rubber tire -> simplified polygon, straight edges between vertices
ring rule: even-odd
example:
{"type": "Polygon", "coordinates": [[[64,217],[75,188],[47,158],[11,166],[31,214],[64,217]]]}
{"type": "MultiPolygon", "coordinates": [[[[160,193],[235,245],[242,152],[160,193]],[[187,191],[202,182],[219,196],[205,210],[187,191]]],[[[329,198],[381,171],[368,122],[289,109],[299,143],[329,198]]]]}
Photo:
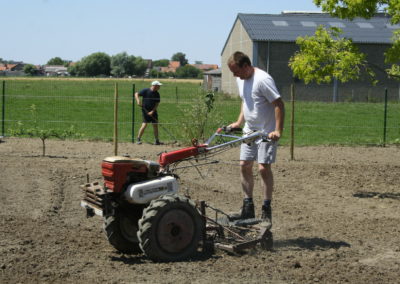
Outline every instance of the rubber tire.
{"type": "Polygon", "coordinates": [[[109,216],[104,219],[104,225],[103,229],[110,244],[121,253],[132,254],[137,254],[142,252],[139,246],[139,239],[132,237],[128,238],[126,233],[124,227],[127,223],[125,222],[132,222],[129,229],[131,230],[130,235],[136,234],[137,230],[138,222],[139,218],[133,217],[128,217],[118,211],[114,216],[109,216]]]}
{"type": "Polygon", "coordinates": [[[171,195],[165,195],[153,200],[147,208],[143,211],[143,215],[139,222],[138,236],[140,247],[145,255],[152,260],[156,262],[167,262],[184,260],[194,255],[198,248],[203,233],[204,227],[203,220],[193,201],[185,197],[175,194],[171,195]]]}

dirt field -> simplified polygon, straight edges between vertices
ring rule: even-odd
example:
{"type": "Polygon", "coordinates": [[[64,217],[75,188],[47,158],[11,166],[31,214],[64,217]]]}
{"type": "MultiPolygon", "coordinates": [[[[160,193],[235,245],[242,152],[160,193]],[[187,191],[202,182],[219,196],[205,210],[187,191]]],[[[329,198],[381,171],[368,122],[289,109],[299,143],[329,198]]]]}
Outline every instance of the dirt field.
{"type": "MultiPolygon", "coordinates": [[[[40,140],[6,139],[0,146],[0,223],[0,283],[347,283],[400,283],[400,147],[377,148],[349,147],[311,147],[295,149],[295,161],[289,161],[289,149],[284,147],[279,148],[277,163],[274,167],[276,186],[273,204],[275,250],[271,252],[256,248],[241,256],[229,254],[219,251],[211,255],[200,255],[190,261],[171,263],[153,263],[141,255],[124,255],[117,252],[108,244],[102,231],[102,221],[100,217],[86,218],[85,212],[79,205],[81,194],[79,185],[86,181],[86,173],[90,175],[91,180],[100,179],[100,163],[103,158],[113,154],[113,147],[111,143],[48,141],[48,157],[41,157],[40,140]]],[[[220,164],[203,167],[203,180],[193,168],[180,173],[182,189],[188,188],[193,199],[202,199],[226,211],[234,211],[240,207],[241,199],[237,161],[239,149],[235,148],[219,156],[220,164]]],[[[175,149],[169,146],[119,144],[119,154],[129,153],[133,157],[156,160],[158,152],[175,149]]],[[[259,214],[261,200],[259,187],[255,189],[256,209],[259,214]]]]}

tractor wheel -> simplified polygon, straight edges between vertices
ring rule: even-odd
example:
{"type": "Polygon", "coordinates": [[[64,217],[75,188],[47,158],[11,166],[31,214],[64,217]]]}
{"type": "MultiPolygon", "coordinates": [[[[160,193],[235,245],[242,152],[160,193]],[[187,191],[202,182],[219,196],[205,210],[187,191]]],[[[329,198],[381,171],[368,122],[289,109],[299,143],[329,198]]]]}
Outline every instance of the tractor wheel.
{"type": "Polygon", "coordinates": [[[140,243],[140,247],[146,256],[152,260],[160,262],[171,261],[179,261],[193,256],[197,250],[204,228],[203,221],[200,214],[192,201],[185,197],[176,194],[172,195],[165,195],[152,201],[148,207],[144,210],[143,215],[139,222],[138,238],[140,243]]]}
{"type": "Polygon", "coordinates": [[[114,248],[123,253],[132,254],[136,254],[141,252],[139,245],[139,240],[137,239],[138,223],[139,217],[132,216],[128,216],[118,211],[114,216],[109,216],[105,218],[104,227],[104,231],[109,242],[114,248]]]}

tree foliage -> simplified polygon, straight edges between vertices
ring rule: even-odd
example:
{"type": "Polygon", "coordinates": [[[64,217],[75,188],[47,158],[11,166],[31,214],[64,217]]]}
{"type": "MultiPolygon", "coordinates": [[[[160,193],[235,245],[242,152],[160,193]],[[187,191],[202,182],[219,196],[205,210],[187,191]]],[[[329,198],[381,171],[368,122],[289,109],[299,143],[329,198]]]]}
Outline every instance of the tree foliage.
{"type": "Polygon", "coordinates": [[[180,67],[176,70],[176,76],[179,78],[197,78],[201,77],[202,73],[201,70],[193,66],[189,65],[184,65],[186,66],[180,67]]]}
{"type": "Polygon", "coordinates": [[[378,12],[379,7],[385,5],[390,1],[386,0],[362,0],[364,1],[356,0],[314,0],[313,2],[324,11],[330,13],[332,16],[340,18],[354,19],[355,17],[372,18],[376,12],[378,12]]]}
{"type": "Polygon", "coordinates": [[[153,66],[160,67],[168,67],[169,65],[169,60],[167,59],[159,59],[161,60],[157,60],[153,61],[153,66]]]}
{"type": "MultiPolygon", "coordinates": [[[[368,19],[374,16],[379,11],[384,12],[391,16],[391,24],[394,25],[400,23],[400,0],[323,0],[313,0],[316,5],[322,8],[322,11],[330,13],[332,16],[351,20],[356,17],[360,17],[368,19]]],[[[391,68],[387,69],[388,74],[398,77],[400,76],[400,69],[399,65],[400,61],[400,33],[398,29],[394,33],[392,38],[393,44],[385,54],[385,62],[391,64],[391,68]]]]}
{"type": "Polygon", "coordinates": [[[69,66],[67,70],[70,75],[73,76],[85,76],[83,68],[81,66],[81,62],[79,61],[69,66]]]}
{"type": "Polygon", "coordinates": [[[22,62],[11,60],[6,60],[2,58],[0,58],[0,64],[17,64],[22,62]]]}
{"type": "Polygon", "coordinates": [[[192,99],[193,100],[189,107],[181,108],[182,114],[180,118],[180,124],[182,127],[182,133],[184,137],[188,141],[192,141],[193,138],[200,141],[205,139],[209,134],[205,131],[209,123],[212,123],[218,126],[223,124],[222,119],[219,113],[214,109],[215,97],[214,93],[202,93],[194,96],[192,99]]]}
{"type": "Polygon", "coordinates": [[[24,73],[30,76],[32,76],[36,74],[37,70],[35,66],[31,64],[26,64],[23,68],[24,73]]]}
{"type": "Polygon", "coordinates": [[[55,58],[51,58],[47,63],[47,65],[65,65],[66,61],[62,59],[59,57],[53,57],[55,58]]]}
{"type": "Polygon", "coordinates": [[[139,56],[135,58],[135,63],[134,74],[138,76],[142,76],[144,75],[147,68],[148,63],[146,59],[145,61],[141,56],[139,56]]]}
{"type": "Polygon", "coordinates": [[[97,52],[83,58],[82,59],[77,67],[79,73],[83,74],[85,76],[108,76],[110,75],[111,67],[111,60],[110,56],[105,53],[101,52],[97,52]]]}
{"type": "Polygon", "coordinates": [[[180,62],[180,66],[182,67],[186,65],[187,63],[188,65],[188,60],[186,58],[186,54],[185,54],[181,52],[178,52],[174,54],[171,58],[172,61],[178,61],[180,62]]]}
{"type": "Polygon", "coordinates": [[[111,74],[114,76],[118,77],[122,77],[126,76],[133,75],[135,70],[135,57],[131,55],[129,55],[125,52],[122,52],[111,57],[111,74]]]}
{"type": "Polygon", "coordinates": [[[132,55],[129,55],[125,52],[120,53],[110,57],[110,56],[105,53],[101,52],[97,52],[83,58],[79,61],[73,64],[68,67],[68,72],[73,76],[108,76],[111,74],[117,77],[121,77],[133,75],[142,76],[144,75],[147,68],[148,62],[139,56],[136,57],[132,55]]]}
{"type": "Polygon", "coordinates": [[[340,37],[341,30],[337,28],[331,28],[327,30],[323,26],[319,26],[313,36],[298,37],[296,42],[301,49],[290,58],[289,65],[292,70],[294,75],[300,79],[304,80],[306,84],[311,82],[322,83],[330,83],[334,77],[342,82],[346,82],[350,80],[355,80],[359,78],[363,69],[367,71],[371,76],[375,76],[370,69],[368,69],[364,54],[360,53],[351,40],[340,37]]]}

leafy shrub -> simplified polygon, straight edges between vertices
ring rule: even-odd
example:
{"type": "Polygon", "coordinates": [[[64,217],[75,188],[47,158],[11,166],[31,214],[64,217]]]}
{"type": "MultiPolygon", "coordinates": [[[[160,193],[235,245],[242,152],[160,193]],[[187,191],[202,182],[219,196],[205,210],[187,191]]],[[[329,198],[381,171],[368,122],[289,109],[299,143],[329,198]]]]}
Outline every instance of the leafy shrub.
{"type": "Polygon", "coordinates": [[[215,98],[214,93],[208,93],[204,95],[204,93],[195,96],[192,102],[189,107],[184,108],[180,107],[183,114],[180,122],[182,127],[184,139],[190,141],[194,138],[200,141],[204,141],[207,135],[206,130],[210,123],[214,125],[222,125],[222,119],[219,114],[215,112],[214,107],[215,98]]]}
{"type": "Polygon", "coordinates": [[[22,122],[19,121],[16,129],[10,129],[10,133],[12,136],[23,137],[37,137],[41,139],[42,143],[42,156],[46,156],[46,146],[45,142],[48,138],[53,137],[63,140],[70,137],[73,138],[79,138],[83,136],[83,135],[76,132],[74,126],[72,125],[67,129],[44,129],[39,127],[37,117],[37,112],[36,105],[31,105],[30,110],[32,116],[33,126],[31,127],[25,127],[22,122]]]}

